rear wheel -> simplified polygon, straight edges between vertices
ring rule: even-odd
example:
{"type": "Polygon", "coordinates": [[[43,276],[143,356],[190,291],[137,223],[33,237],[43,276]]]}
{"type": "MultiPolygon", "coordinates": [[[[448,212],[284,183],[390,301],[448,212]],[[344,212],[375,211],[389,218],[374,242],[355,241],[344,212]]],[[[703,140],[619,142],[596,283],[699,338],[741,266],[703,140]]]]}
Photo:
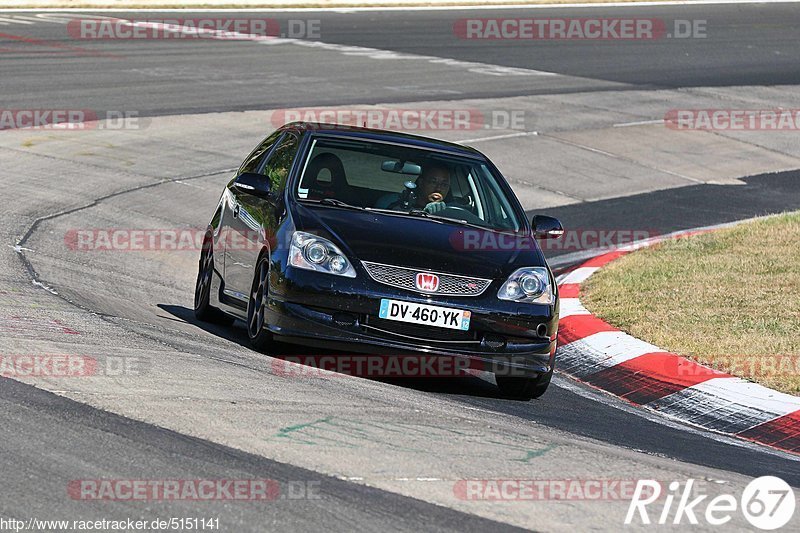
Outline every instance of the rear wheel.
{"type": "Polygon", "coordinates": [[[549,372],[541,375],[535,378],[513,377],[498,375],[495,376],[496,382],[502,394],[506,397],[523,400],[528,400],[541,397],[546,391],[551,381],[553,373],[552,367],[549,372]]]}
{"type": "Polygon", "coordinates": [[[194,301],[194,309],[195,317],[202,321],[228,325],[233,324],[234,318],[224,313],[218,309],[210,305],[210,294],[213,274],[214,272],[214,261],[211,237],[207,237],[203,245],[199,262],[194,301]]]}
{"type": "Polygon", "coordinates": [[[268,292],[268,278],[269,270],[268,257],[262,257],[257,266],[251,290],[248,306],[247,316],[248,334],[250,340],[253,347],[260,351],[264,351],[272,342],[272,336],[266,327],[265,314],[268,292]]]}

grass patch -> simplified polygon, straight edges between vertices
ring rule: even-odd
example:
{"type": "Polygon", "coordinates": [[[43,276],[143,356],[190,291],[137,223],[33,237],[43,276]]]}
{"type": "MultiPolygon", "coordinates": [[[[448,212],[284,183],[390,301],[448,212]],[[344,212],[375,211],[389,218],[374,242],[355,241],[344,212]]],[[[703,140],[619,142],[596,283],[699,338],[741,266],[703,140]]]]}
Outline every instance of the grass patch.
{"type": "Polygon", "coordinates": [[[588,309],[609,323],[636,337],[715,368],[791,394],[800,395],[800,211],[743,224],[703,235],[672,240],[626,255],[597,272],[582,286],[581,300],[588,309]]]}

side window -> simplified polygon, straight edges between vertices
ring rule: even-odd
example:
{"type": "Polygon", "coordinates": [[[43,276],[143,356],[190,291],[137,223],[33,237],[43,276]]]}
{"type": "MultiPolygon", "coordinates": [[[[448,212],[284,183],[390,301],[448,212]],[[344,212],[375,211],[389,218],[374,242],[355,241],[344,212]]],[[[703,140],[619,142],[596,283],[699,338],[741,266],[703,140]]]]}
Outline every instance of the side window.
{"type": "Polygon", "coordinates": [[[262,162],[263,158],[267,154],[284,132],[276,131],[260,144],[247,158],[240,168],[239,173],[256,173],[262,162]]]}
{"type": "Polygon", "coordinates": [[[510,219],[508,215],[512,210],[507,200],[500,190],[498,184],[494,182],[488,182],[483,190],[486,201],[487,221],[500,228],[511,229],[516,230],[515,224],[510,219]]]}
{"type": "Polygon", "coordinates": [[[297,136],[288,132],[275,149],[270,155],[261,173],[268,177],[271,183],[272,190],[276,190],[284,184],[290,170],[299,146],[299,140],[297,136]]]}

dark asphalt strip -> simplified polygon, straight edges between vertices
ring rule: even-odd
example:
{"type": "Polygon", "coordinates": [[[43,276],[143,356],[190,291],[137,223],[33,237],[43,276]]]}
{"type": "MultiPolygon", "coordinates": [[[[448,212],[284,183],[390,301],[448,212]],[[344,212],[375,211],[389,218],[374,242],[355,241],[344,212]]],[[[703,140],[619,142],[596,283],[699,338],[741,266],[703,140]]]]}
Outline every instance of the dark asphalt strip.
{"type": "Polygon", "coordinates": [[[109,413],[7,378],[0,378],[0,466],[4,478],[0,493],[0,514],[4,517],[54,519],[144,519],[179,517],[218,518],[221,531],[375,531],[392,530],[415,531],[523,531],[503,524],[389,492],[327,476],[109,413]],[[279,483],[283,497],[270,501],[90,501],[74,499],[67,492],[69,482],[77,479],[199,480],[269,479],[279,483]],[[320,499],[293,499],[289,495],[317,494],[320,499]]]}
{"type": "MultiPolygon", "coordinates": [[[[489,85],[478,75],[472,83],[455,71],[424,78],[407,75],[415,65],[365,59],[358,63],[343,56],[336,72],[325,68],[340,59],[325,53],[316,58],[295,55],[299,50],[283,51],[290,57],[304,57],[302,65],[283,61],[280,54],[247,43],[203,40],[77,40],[70,38],[66,25],[46,23],[5,27],[7,32],[17,32],[15,39],[0,39],[0,46],[10,50],[0,55],[3,71],[0,98],[8,108],[62,108],[135,111],[141,116],[147,116],[276,108],[419,101],[443,98],[478,98],[604,90],[608,82],[630,84],[640,89],[659,87],[768,86],[800,83],[798,26],[800,10],[796,4],[758,4],[750,5],[659,6],[481,10],[377,11],[355,13],[307,12],[234,13],[235,18],[275,18],[285,30],[289,20],[320,20],[320,40],[324,42],[545,71],[584,78],[582,83],[563,83],[557,79],[533,88],[504,77],[489,85]],[[658,18],[671,25],[675,19],[704,22],[705,38],[641,40],[467,40],[454,35],[454,25],[459,19],[470,18],[613,17],[658,18]],[[33,55],[17,41],[21,37],[58,46],[78,45],[92,54],[112,54],[116,57],[64,56],[63,48],[33,55]],[[381,78],[364,76],[380,68],[381,78]]],[[[146,19],[175,19],[175,13],[147,12],[146,19]]],[[[188,12],[181,15],[185,19],[219,18],[223,16],[188,12]]],[[[123,18],[143,18],[142,13],[112,12],[123,18]]]]}
{"type": "Polygon", "coordinates": [[[320,19],[322,41],[333,43],[386,49],[406,53],[442,55],[454,59],[474,61],[623,83],[664,87],[800,84],[800,73],[794,60],[800,43],[795,37],[800,15],[797,4],[775,4],[761,3],[749,5],[602,6],[503,9],[411,11],[377,11],[357,14],[319,13],[269,14],[286,27],[288,19],[320,19]],[[556,19],[592,18],[615,19],[648,18],[663,24],[671,34],[677,20],[694,24],[701,28],[696,37],[615,40],[565,39],[468,38],[456,30],[456,26],[465,27],[465,19],[556,19]]]}
{"type": "MultiPolygon", "coordinates": [[[[800,9],[793,3],[757,3],[736,5],[607,6],[493,9],[394,10],[338,13],[329,11],[257,12],[238,11],[230,15],[187,12],[180,17],[194,20],[212,18],[273,19],[285,34],[291,21],[313,23],[320,31],[308,38],[329,43],[375,48],[422,55],[442,55],[446,57],[625,83],[674,87],[681,86],[768,85],[800,83],[800,71],[795,60],[800,44],[796,38],[800,9]],[[618,19],[647,18],[662,22],[666,30],[674,30],[676,20],[700,24],[697,37],[640,39],[467,39],[455,29],[466,19],[516,19],[559,19],[582,18],[618,19]]],[[[51,39],[74,44],[65,27],[53,24],[17,27],[40,39],[51,39]]],[[[127,19],[175,20],[175,12],[136,12],[114,11],[112,15],[127,19]]],[[[127,41],[77,40],[83,47],[109,42],[117,49],[127,41]]],[[[184,39],[166,39],[159,41],[176,50],[193,41],[184,39]]]]}
{"type": "Polygon", "coordinates": [[[615,398],[607,397],[608,402],[600,402],[584,397],[564,388],[551,386],[541,399],[528,402],[467,396],[456,393],[447,396],[465,404],[514,416],[553,428],[595,439],[625,448],[696,464],[730,471],[753,477],[772,475],[780,477],[793,486],[800,487],[800,461],[762,452],[752,447],[745,447],[710,438],[704,434],[668,426],[614,407],[612,403],[623,403],[615,398]]]}
{"type": "MultiPolygon", "coordinates": [[[[700,184],[616,198],[533,211],[528,212],[529,219],[533,214],[542,214],[557,217],[567,231],[587,232],[636,231],[646,231],[651,237],[676,231],[732,222],[739,220],[800,209],[800,170],[757,175],[741,178],[743,185],[726,185],[700,184]]],[[[557,240],[546,253],[549,258],[576,251],[572,248],[559,250],[557,240]]]]}

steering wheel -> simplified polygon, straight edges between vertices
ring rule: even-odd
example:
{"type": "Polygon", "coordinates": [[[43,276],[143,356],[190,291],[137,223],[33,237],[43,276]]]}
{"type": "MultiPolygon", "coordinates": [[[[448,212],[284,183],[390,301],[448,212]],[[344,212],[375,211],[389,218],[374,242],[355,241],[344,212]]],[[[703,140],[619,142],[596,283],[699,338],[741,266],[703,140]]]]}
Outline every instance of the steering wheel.
{"type": "Polygon", "coordinates": [[[447,205],[447,207],[437,214],[452,218],[465,220],[470,223],[477,224],[484,224],[484,221],[467,208],[462,206],[454,205],[447,205]]]}
{"type": "Polygon", "coordinates": [[[474,213],[467,208],[459,205],[453,204],[447,204],[444,210],[448,210],[448,209],[461,211],[469,213],[469,214],[474,216],[474,213]]]}

